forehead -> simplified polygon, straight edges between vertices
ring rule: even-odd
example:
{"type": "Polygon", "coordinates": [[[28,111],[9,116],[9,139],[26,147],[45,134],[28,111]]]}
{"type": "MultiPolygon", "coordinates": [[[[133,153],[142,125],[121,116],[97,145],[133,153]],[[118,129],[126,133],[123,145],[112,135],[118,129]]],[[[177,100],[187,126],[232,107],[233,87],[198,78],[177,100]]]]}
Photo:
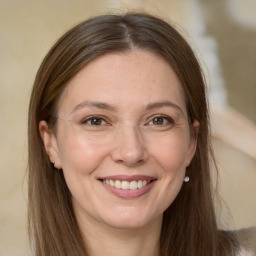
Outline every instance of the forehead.
{"type": "Polygon", "coordinates": [[[129,109],[133,106],[141,106],[156,102],[170,100],[181,107],[185,109],[185,104],[184,95],[180,81],[170,65],[161,57],[148,51],[142,50],[134,50],[121,53],[110,53],[99,57],[90,62],[74,76],[64,90],[59,100],[58,107],[58,112],[69,112],[77,103],[85,101],[95,101],[108,103],[129,109]]]}

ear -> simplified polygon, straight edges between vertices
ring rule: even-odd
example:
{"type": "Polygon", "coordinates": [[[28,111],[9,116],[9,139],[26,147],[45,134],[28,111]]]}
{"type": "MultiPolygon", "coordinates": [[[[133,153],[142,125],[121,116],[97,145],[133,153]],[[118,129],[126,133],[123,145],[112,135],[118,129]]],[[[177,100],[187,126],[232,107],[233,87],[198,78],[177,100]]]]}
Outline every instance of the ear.
{"type": "Polygon", "coordinates": [[[56,137],[53,133],[53,132],[49,130],[48,125],[46,121],[43,120],[39,122],[39,130],[41,138],[44,144],[45,150],[49,157],[49,161],[52,162],[54,161],[54,167],[58,169],[60,169],[62,168],[61,163],[59,156],[58,144],[57,143],[56,137]]]}
{"type": "Polygon", "coordinates": [[[199,131],[200,125],[199,121],[195,120],[194,121],[192,125],[192,126],[191,130],[192,128],[190,139],[189,151],[188,155],[187,164],[186,162],[187,166],[187,168],[190,164],[190,163],[192,160],[196,151],[197,144],[197,140],[199,131]]]}

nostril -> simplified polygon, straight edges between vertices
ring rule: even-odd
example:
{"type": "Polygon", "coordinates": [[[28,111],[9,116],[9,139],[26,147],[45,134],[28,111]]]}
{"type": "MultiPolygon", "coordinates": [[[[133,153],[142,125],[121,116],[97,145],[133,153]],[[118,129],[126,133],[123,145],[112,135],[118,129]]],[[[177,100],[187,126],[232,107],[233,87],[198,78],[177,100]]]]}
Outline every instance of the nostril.
{"type": "Polygon", "coordinates": [[[130,158],[129,160],[127,159],[123,160],[117,160],[116,163],[124,165],[128,167],[134,167],[142,165],[145,161],[144,160],[134,161],[132,159],[132,162],[130,158]]]}

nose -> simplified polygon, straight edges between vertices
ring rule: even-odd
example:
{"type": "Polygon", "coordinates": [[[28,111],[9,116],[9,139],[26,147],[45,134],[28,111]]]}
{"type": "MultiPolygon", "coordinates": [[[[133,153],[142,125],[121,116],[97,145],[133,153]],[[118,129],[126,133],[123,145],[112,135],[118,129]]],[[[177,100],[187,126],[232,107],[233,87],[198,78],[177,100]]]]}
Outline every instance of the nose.
{"type": "Polygon", "coordinates": [[[116,162],[123,164],[127,166],[136,166],[141,164],[147,160],[148,156],[142,137],[139,130],[135,127],[129,126],[125,127],[120,127],[116,132],[114,146],[112,153],[112,159],[116,162]]]}

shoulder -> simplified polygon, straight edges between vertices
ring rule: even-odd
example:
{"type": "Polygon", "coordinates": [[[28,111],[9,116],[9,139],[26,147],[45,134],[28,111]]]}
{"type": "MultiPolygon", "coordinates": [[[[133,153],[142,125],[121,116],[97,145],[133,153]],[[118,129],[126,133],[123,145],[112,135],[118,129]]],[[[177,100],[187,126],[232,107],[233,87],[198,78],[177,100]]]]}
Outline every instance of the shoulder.
{"type": "Polygon", "coordinates": [[[254,227],[246,228],[233,231],[235,234],[237,238],[241,248],[237,256],[256,256],[256,226],[254,227]]]}
{"type": "Polygon", "coordinates": [[[237,255],[238,256],[256,256],[255,252],[251,249],[241,248],[241,249],[237,255]]]}

